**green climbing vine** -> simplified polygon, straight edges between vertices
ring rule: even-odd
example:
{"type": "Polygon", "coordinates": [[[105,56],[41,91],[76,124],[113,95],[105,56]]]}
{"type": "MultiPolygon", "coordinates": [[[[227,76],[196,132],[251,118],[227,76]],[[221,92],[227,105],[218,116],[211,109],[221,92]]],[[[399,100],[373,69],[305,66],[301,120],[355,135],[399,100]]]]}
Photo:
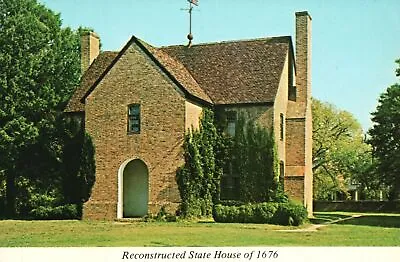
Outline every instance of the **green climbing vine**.
{"type": "Polygon", "coordinates": [[[279,199],[285,198],[279,182],[279,168],[273,134],[252,121],[247,123],[242,115],[237,119],[236,131],[233,137],[226,134],[221,127],[216,128],[213,111],[206,108],[203,112],[199,130],[191,130],[186,134],[183,146],[185,163],[178,169],[176,177],[181,198],[180,213],[181,217],[190,217],[211,216],[214,204],[219,203],[221,196],[221,181],[222,175],[229,176],[236,175],[239,182],[233,190],[236,194],[233,199],[248,203],[277,201],[279,199]]]}
{"type": "Polygon", "coordinates": [[[239,190],[237,190],[237,197],[238,201],[255,203],[276,201],[279,194],[282,193],[279,184],[279,167],[273,133],[255,123],[254,121],[245,122],[244,116],[240,115],[238,119],[235,135],[233,138],[231,163],[232,169],[231,173],[236,174],[239,178],[239,190]]]}
{"type": "Polygon", "coordinates": [[[185,164],[178,169],[176,177],[181,198],[180,215],[184,217],[212,216],[212,212],[213,204],[219,197],[220,178],[222,173],[222,169],[216,165],[216,157],[215,150],[219,136],[214,124],[214,112],[206,108],[203,112],[199,130],[192,130],[186,134],[184,142],[184,154],[185,164]]]}

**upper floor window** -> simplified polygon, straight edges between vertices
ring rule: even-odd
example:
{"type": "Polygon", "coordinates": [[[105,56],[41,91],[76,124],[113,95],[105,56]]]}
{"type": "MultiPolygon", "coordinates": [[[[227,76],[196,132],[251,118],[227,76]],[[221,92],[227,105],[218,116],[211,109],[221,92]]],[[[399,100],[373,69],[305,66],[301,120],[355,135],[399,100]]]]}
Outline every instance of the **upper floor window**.
{"type": "Polygon", "coordinates": [[[235,111],[228,111],[226,112],[227,116],[227,133],[232,136],[235,136],[236,123],[237,119],[237,112],[235,111]]]}
{"type": "Polygon", "coordinates": [[[128,132],[131,133],[140,133],[140,104],[132,104],[128,106],[128,132]]]}
{"type": "Polygon", "coordinates": [[[297,94],[296,86],[292,85],[289,85],[288,94],[288,99],[292,101],[296,101],[296,94],[297,96],[296,92],[297,94]]]}
{"type": "Polygon", "coordinates": [[[281,189],[284,189],[284,184],[285,170],[285,166],[283,161],[280,161],[279,166],[279,172],[280,170],[279,176],[279,180],[283,188],[281,189]]]}
{"type": "Polygon", "coordinates": [[[284,116],[281,112],[280,117],[280,140],[283,140],[284,138],[284,124],[285,118],[284,120],[284,116]]]}

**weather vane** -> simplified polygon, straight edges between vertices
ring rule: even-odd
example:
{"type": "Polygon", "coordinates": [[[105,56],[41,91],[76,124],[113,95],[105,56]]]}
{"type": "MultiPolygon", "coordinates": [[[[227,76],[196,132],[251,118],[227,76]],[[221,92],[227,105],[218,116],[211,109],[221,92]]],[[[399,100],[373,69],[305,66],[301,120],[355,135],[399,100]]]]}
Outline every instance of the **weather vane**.
{"type": "Polygon", "coordinates": [[[188,10],[189,14],[189,34],[187,36],[188,40],[189,40],[188,46],[189,48],[192,44],[193,37],[191,29],[192,29],[192,15],[193,5],[198,6],[198,0],[187,0],[189,3],[189,8],[184,10],[188,10]]]}

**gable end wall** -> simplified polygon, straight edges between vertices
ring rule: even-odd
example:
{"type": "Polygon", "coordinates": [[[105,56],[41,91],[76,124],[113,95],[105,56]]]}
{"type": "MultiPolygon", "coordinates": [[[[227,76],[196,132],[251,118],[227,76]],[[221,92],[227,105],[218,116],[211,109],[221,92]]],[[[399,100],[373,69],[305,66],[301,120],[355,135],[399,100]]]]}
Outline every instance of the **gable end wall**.
{"type": "Polygon", "coordinates": [[[180,201],[178,189],[175,180],[176,168],[183,163],[182,145],[184,136],[185,124],[185,100],[175,85],[141,50],[137,45],[132,44],[94,90],[86,99],[86,131],[92,136],[96,151],[96,180],[90,200],[84,206],[84,218],[99,219],[117,219],[118,193],[118,172],[121,165],[128,160],[139,159],[145,162],[149,171],[149,210],[156,213],[161,206],[167,203],[175,205],[180,201]],[[137,103],[141,105],[141,134],[127,134],[127,105],[137,103]]]}
{"type": "Polygon", "coordinates": [[[275,139],[275,141],[278,153],[278,160],[286,163],[286,144],[285,146],[286,136],[285,137],[286,130],[285,121],[283,123],[284,127],[283,128],[284,130],[283,139],[281,139],[280,130],[281,113],[283,115],[285,120],[287,118],[287,113],[286,115],[287,109],[288,94],[289,72],[289,53],[287,53],[283,69],[282,70],[278,88],[277,93],[274,104],[273,119],[273,128],[275,139]]]}

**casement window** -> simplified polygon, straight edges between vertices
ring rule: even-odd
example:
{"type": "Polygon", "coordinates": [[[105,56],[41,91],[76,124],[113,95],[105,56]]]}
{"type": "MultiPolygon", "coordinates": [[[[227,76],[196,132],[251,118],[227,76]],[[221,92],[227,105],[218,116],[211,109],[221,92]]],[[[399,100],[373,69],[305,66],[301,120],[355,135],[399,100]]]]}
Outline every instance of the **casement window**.
{"type": "Polygon", "coordinates": [[[279,172],[280,172],[279,176],[279,180],[282,186],[282,189],[284,189],[284,184],[285,170],[285,166],[283,161],[280,161],[279,166],[279,172]]]}
{"type": "Polygon", "coordinates": [[[223,200],[237,200],[239,199],[240,185],[240,178],[236,176],[226,175],[225,175],[221,177],[220,190],[220,198],[223,200]]]}
{"type": "Polygon", "coordinates": [[[292,101],[296,101],[297,92],[295,83],[294,78],[295,77],[294,74],[295,74],[294,71],[293,61],[290,57],[289,61],[290,60],[289,64],[290,64],[289,68],[288,87],[288,100],[292,101]]]}
{"type": "Polygon", "coordinates": [[[288,99],[291,101],[296,101],[297,91],[296,86],[292,85],[289,85],[288,94],[288,99]]]}
{"type": "Polygon", "coordinates": [[[228,111],[226,112],[227,118],[227,132],[231,137],[235,136],[236,125],[237,119],[237,112],[235,111],[228,111]]]}
{"type": "Polygon", "coordinates": [[[128,106],[128,133],[140,134],[140,119],[140,104],[132,104],[128,106]]]}
{"type": "Polygon", "coordinates": [[[285,121],[284,116],[281,112],[280,117],[280,140],[283,140],[284,138],[284,123],[285,121]]]}
{"type": "Polygon", "coordinates": [[[222,175],[220,185],[220,198],[223,200],[238,200],[239,198],[240,186],[240,177],[236,174],[233,173],[233,168],[232,163],[230,163],[228,169],[229,170],[224,170],[227,172],[222,175]]]}

